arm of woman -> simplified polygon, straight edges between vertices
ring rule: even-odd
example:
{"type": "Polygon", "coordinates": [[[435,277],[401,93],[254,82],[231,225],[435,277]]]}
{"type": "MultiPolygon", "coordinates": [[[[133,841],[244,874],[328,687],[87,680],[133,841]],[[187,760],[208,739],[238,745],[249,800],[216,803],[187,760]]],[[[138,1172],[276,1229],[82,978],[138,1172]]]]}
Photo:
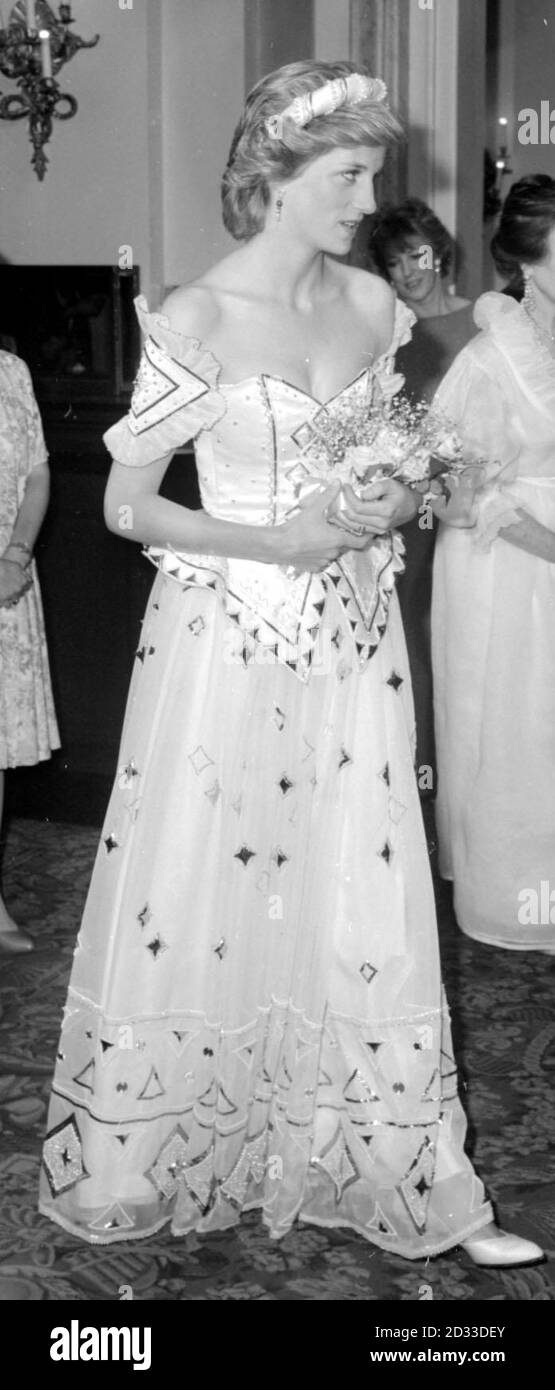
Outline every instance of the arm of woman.
{"type": "Polygon", "coordinates": [[[518,513],[520,519],[511,525],[503,527],[499,533],[499,537],[510,544],[550,563],[555,563],[555,532],[546,527],[524,510],[519,508],[518,513]]]}
{"type": "Polygon", "coordinates": [[[364,549],[371,543],[368,534],[357,538],[329,523],[324,513],[339,491],[339,484],[313,493],[299,503],[297,514],[276,526],[256,526],[220,520],[201,510],[191,510],[160,496],[159,489],[172,456],[166,456],[139,469],[133,469],[114,461],[109,477],[105,495],[104,511],[107,528],[123,537],[144,544],[193,553],[259,561],[263,563],[292,566],[303,571],[320,571],[347,549],[364,549]]]}
{"type": "Polygon", "coordinates": [[[32,552],[48,506],[50,487],[50,477],[48,465],[45,461],[35,467],[27,478],[23,497],[8,545],[7,550],[21,546],[32,552]]]}
{"type": "Polygon", "coordinates": [[[512,487],[517,480],[522,439],[514,419],[514,391],[511,380],[497,350],[491,347],[483,333],[469,343],[456,357],[434,397],[433,407],[452,422],[469,448],[470,465],[461,478],[452,480],[448,502],[443,495],[431,501],[432,509],[439,519],[449,525],[472,528],[475,545],[486,550],[499,537],[528,550],[538,539],[532,517],[526,513],[512,487]]]}
{"type": "Polygon", "coordinates": [[[35,542],[47,508],[49,496],[49,470],[45,462],[33,469],[27,478],[23,499],[17,515],[10,539],[0,560],[0,605],[16,603],[32,584],[32,573],[29,567],[35,542]]]}
{"type": "Polygon", "coordinates": [[[48,505],[50,482],[46,448],[43,434],[41,417],[34,393],[30,372],[23,359],[15,358],[13,363],[14,377],[14,386],[25,412],[25,445],[22,455],[23,468],[26,475],[23,497],[18,510],[7,550],[14,550],[10,558],[16,559],[19,551],[19,561],[26,552],[28,563],[48,505]]]}
{"type": "Polygon", "coordinates": [[[27,432],[26,466],[29,470],[26,476],[23,495],[8,542],[0,561],[0,603],[15,603],[33,582],[29,567],[33,550],[48,505],[50,485],[50,477],[40,415],[33,391],[30,374],[23,360],[16,359],[17,386],[27,413],[27,432]]]}

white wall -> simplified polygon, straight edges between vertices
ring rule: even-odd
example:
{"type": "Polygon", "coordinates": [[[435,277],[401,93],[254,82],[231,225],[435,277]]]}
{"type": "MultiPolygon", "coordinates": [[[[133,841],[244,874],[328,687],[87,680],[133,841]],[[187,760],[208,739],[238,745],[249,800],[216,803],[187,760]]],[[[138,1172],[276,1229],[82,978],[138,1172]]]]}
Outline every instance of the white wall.
{"type": "MultiPolygon", "coordinates": [[[[220,178],[227,159],[231,138],[243,105],[245,57],[243,0],[162,0],[162,27],[163,263],[165,288],[194,279],[219,257],[230,251],[235,244],[222,227],[220,204],[220,178]]],[[[314,55],[322,60],[349,57],[350,0],[314,0],[314,55]]]]}
{"type": "Polygon", "coordinates": [[[406,0],[409,19],[408,192],[423,198],[434,210],[458,241],[464,258],[464,267],[456,289],[474,299],[483,289],[482,209],[483,205],[483,165],[485,138],[485,42],[486,0],[436,0],[424,5],[418,0],[406,0]]]}
{"type": "Polygon", "coordinates": [[[162,13],[163,121],[163,273],[166,287],[191,280],[235,246],[222,225],[220,206],[220,178],[227,159],[232,134],[242,109],[244,94],[243,0],[164,0],[162,13]]]}
{"type": "Polygon", "coordinates": [[[514,29],[514,73],[513,110],[498,113],[507,115],[512,123],[509,132],[513,180],[507,180],[507,184],[527,174],[543,172],[555,178],[555,5],[544,0],[515,0],[514,29]],[[544,100],[553,114],[553,142],[530,145],[522,145],[518,139],[518,113],[525,108],[532,108],[540,114],[540,104],[544,100]]]}
{"type": "MultiPolygon", "coordinates": [[[[120,10],[117,0],[74,0],[75,30],[86,38],[98,30],[102,39],[95,50],[81,52],[61,71],[60,84],[79,99],[79,111],[72,121],[56,122],[48,151],[51,161],[42,185],[31,168],[26,122],[0,122],[0,252],[18,264],[116,263],[119,245],[131,243],[146,295],[155,305],[169,286],[192,279],[233,246],[221,223],[219,185],[233,130],[243,102],[245,77],[244,0],[133,0],[133,9],[120,10]]],[[[469,11],[482,11],[484,0],[441,0],[424,7],[416,0],[405,0],[410,33],[409,96],[409,189],[431,202],[453,231],[462,215],[480,216],[483,129],[478,130],[464,169],[456,167],[461,94],[470,128],[479,118],[471,86],[479,81],[480,54],[474,72],[462,71],[457,49],[457,26],[469,11]]],[[[518,110],[550,97],[555,108],[555,10],[543,0],[500,0],[502,14],[500,99],[513,121],[518,110]]],[[[326,59],[350,55],[350,0],[314,0],[315,56],[326,59]]],[[[555,144],[538,148],[517,145],[513,126],[511,148],[514,176],[541,168],[555,174],[555,144]]],[[[492,111],[490,102],[488,142],[491,146],[492,111]]],[[[2,79],[3,92],[16,88],[2,79]]]]}
{"type": "MultiPolygon", "coordinates": [[[[135,263],[140,266],[142,289],[154,305],[170,285],[193,278],[233,245],[221,223],[219,185],[232,133],[243,103],[243,0],[149,0],[133,0],[133,9],[120,10],[117,0],[74,0],[75,31],[85,39],[100,32],[98,48],[79,53],[60,73],[60,86],[75,95],[80,107],[74,119],[56,123],[47,150],[50,161],[42,184],[31,167],[26,122],[0,122],[0,254],[17,264],[117,264],[119,246],[131,244],[135,263]]],[[[16,90],[3,78],[2,91],[16,90]]]]}
{"type": "Polygon", "coordinates": [[[499,0],[499,39],[497,57],[488,94],[488,147],[494,156],[499,148],[501,132],[498,118],[503,117],[507,120],[506,139],[509,154],[510,172],[502,178],[501,189],[503,197],[513,182],[527,174],[543,172],[555,177],[555,7],[544,0],[499,0]],[[540,118],[542,101],[546,102],[553,113],[553,143],[523,144],[519,141],[519,113],[527,108],[537,111],[540,118]]]}
{"type": "Polygon", "coordinates": [[[350,58],[350,0],[314,0],[314,56],[321,61],[332,61],[350,58]]]}
{"type": "MultiPolygon", "coordinates": [[[[119,245],[132,243],[135,257],[149,278],[149,179],[145,154],[148,144],[146,5],[137,0],[132,11],[121,11],[115,0],[74,0],[75,32],[87,39],[99,31],[101,38],[97,48],[79,53],[60,71],[59,85],[77,98],[80,107],[75,117],[65,122],[55,120],[51,142],[45,147],[50,161],[42,184],[30,164],[31,149],[26,121],[0,122],[0,196],[1,202],[0,253],[19,264],[116,263],[119,245]]],[[[2,77],[2,92],[15,91],[15,85],[2,77]]]]}

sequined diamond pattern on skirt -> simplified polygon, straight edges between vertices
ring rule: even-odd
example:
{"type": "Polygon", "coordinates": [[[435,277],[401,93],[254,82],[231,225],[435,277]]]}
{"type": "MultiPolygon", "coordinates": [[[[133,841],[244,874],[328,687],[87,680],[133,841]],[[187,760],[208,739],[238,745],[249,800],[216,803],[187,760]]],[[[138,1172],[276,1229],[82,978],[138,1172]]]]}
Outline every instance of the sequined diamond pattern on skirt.
{"type": "MultiPolygon", "coordinates": [[[[448,1248],[492,1218],[481,1184],[463,1150],[465,1130],[440,975],[433,892],[413,764],[413,712],[406,653],[395,593],[374,646],[361,653],[353,636],[355,619],[339,583],[325,585],[310,669],[299,671],[255,637],[249,617],[222,597],[226,574],[196,578],[190,569],[160,568],[147,609],[130,692],[119,763],[78,942],[61,1037],[44,1156],[41,1210],[91,1243],[134,1239],[170,1223],[175,1234],[229,1227],[250,1207],[260,1207],[272,1236],[284,1236],[296,1218],[328,1226],[349,1226],[382,1247],[415,1259],[448,1248]]],[[[197,465],[218,469],[216,428],[227,428],[225,462],[235,467],[228,439],[236,421],[237,478],[261,425],[261,391],[243,382],[223,389],[224,412],[198,436],[197,465]]],[[[311,402],[291,390],[280,420],[290,460],[290,434],[306,417],[311,402]]]]}

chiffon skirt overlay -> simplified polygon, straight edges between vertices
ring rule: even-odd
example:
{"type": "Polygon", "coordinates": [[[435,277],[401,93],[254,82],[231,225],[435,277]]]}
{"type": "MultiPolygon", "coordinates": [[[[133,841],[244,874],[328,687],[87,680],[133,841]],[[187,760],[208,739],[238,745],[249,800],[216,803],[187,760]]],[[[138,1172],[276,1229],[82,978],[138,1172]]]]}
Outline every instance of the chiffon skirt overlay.
{"type": "Polygon", "coordinates": [[[231,1227],[248,1208],[260,1207],[271,1236],[283,1237],[297,1217],[326,1227],[349,1226],[382,1248],[416,1259],[449,1248],[493,1217],[482,1186],[464,1152],[465,1118],[458,1097],[448,1015],[441,984],[432,882],[413,766],[413,711],[406,652],[395,595],[387,632],[362,672],[354,667],[343,608],[330,591],[322,624],[333,637],[305,685],[286,665],[251,659],[230,643],[230,622],[213,590],[183,586],[159,574],[147,609],[128,704],[119,763],[78,942],[60,1043],[43,1164],[41,1211],[91,1243],[147,1236],[169,1222],[174,1235],[231,1227]]]}

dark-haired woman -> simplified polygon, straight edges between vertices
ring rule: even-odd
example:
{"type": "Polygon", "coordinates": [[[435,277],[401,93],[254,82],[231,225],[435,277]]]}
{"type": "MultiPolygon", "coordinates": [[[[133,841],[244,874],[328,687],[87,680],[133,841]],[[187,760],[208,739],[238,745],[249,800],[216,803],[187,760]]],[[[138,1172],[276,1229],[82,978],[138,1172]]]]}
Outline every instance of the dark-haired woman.
{"type": "Polygon", "coordinates": [[[510,949],[555,951],[555,640],[555,180],[539,174],[519,180],[509,192],[492,248],[498,267],[511,282],[520,281],[521,303],[504,294],[485,293],[474,309],[481,332],[457,357],[436,398],[486,460],[486,478],[469,516],[458,515],[459,529],[441,525],[435,554],[432,631],[438,770],[438,824],[442,874],[453,879],[455,908],[462,931],[481,941],[510,949]]]}
{"type": "Polygon", "coordinates": [[[470,301],[452,292],[449,279],[453,264],[454,242],[448,230],[427,204],[414,196],[397,205],[379,210],[372,219],[369,249],[374,267],[392,286],[417,319],[410,341],[400,348],[396,361],[398,369],[405,375],[407,392],[415,400],[430,400],[455,356],[476,331],[470,301]]]}
{"type": "MultiPolygon", "coordinates": [[[[373,265],[416,316],[410,340],[401,346],[396,357],[396,368],[404,374],[406,394],[415,402],[431,399],[458,352],[477,332],[470,301],[451,292],[450,278],[453,262],[454,242],[446,227],[424,201],[413,196],[399,204],[378,210],[371,220],[369,249],[373,265]]],[[[425,510],[404,528],[405,568],[397,586],[410,664],[415,704],[418,779],[421,791],[435,791],[436,787],[430,630],[433,553],[436,533],[429,508],[425,510]]]]}
{"type": "Polygon", "coordinates": [[[123,516],[160,569],[145,620],[123,736],[121,759],[76,954],[44,1154],[43,1210],[92,1243],[148,1235],[170,1220],[175,1234],[229,1227],[249,1208],[261,1207],[272,1235],[284,1236],[297,1216],[324,1226],[349,1225],[376,1244],[414,1259],[461,1243],[481,1263],[508,1264],[540,1257],[537,1246],[497,1232],[480,1182],[463,1150],[465,1120],[457,1095],[448,1019],[441,989],[433,895],[410,748],[411,705],[405,648],[393,589],[399,544],[393,529],[415,513],[409,488],[379,482],[363,503],[350,492],[340,528],[329,523],[338,491],[307,471],[298,442],[324,401],[330,410],[364,398],[372,372],[385,382],[408,316],[381,280],[342,264],[360,219],[374,208],[373,180],[399,127],[386,106],[384,85],[346,64],[306,63],[280,69],[254,88],[236,134],[223,184],[225,220],[242,246],[190,287],[172,293],[161,316],[143,311],[147,342],[130,414],[106,438],[115,458],[106,496],[107,521],[116,530],[123,516]],[[204,510],[192,513],[158,496],[172,451],[194,435],[204,510]]]}

